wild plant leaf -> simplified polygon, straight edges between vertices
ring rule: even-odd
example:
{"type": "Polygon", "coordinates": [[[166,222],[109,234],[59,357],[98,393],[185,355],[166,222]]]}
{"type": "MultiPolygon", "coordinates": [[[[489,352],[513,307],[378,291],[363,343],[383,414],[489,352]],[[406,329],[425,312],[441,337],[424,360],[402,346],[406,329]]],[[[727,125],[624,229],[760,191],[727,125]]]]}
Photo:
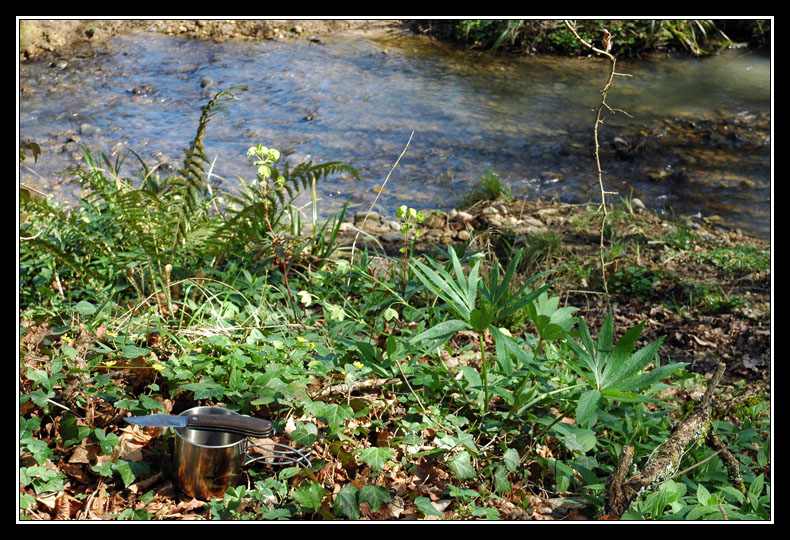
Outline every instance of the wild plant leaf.
{"type": "Polygon", "coordinates": [[[493,264],[488,279],[481,284],[481,295],[492,303],[495,315],[495,320],[503,319],[518,311],[531,302],[553,284],[549,282],[535,291],[529,291],[529,287],[535,280],[552,271],[539,273],[528,280],[516,291],[511,292],[512,282],[524,250],[522,247],[510,260],[504,274],[500,280],[499,264],[493,264]]]}
{"type": "Polygon", "coordinates": [[[353,484],[348,483],[338,492],[335,498],[333,508],[336,514],[341,514],[353,520],[359,519],[361,515],[359,508],[359,504],[357,500],[358,490],[353,484]]]}
{"type": "Polygon", "coordinates": [[[540,337],[544,340],[553,340],[562,337],[564,333],[569,331],[575,322],[575,318],[571,314],[579,309],[571,306],[559,308],[559,297],[549,297],[546,292],[542,292],[535,301],[525,306],[525,308],[528,318],[533,322],[540,337]]]}
{"type": "Polygon", "coordinates": [[[461,451],[448,461],[450,468],[456,477],[462,482],[475,478],[477,474],[471,462],[471,455],[466,451],[461,451]]]}
{"type": "Polygon", "coordinates": [[[483,298],[477,303],[477,307],[470,313],[470,322],[473,330],[477,332],[482,332],[490,326],[494,316],[492,303],[490,301],[483,298]]]}
{"type": "MultiPolygon", "coordinates": [[[[655,367],[648,372],[641,373],[633,377],[628,381],[624,381],[622,384],[618,384],[619,388],[624,391],[630,391],[649,387],[655,383],[671,375],[676,371],[686,366],[686,362],[679,362],[655,367]]],[[[663,340],[663,335],[660,339],[663,340]]]]}
{"type": "Polygon", "coordinates": [[[512,448],[508,448],[503,455],[503,460],[508,471],[511,472],[515,472],[520,465],[521,459],[517,450],[512,448]]]}
{"type": "Polygon", "coordinates": [[[567,343],[587,370],[573,361],[568,364],[587,381],[593,389],[599,391],[603,397],[627,401],[634,400],[646,401],[646,397],[631,392],[648,387],[687,364],[675,363],[664,366],[657,366],[647,373],[642,371],[657,357],[658,349],[663,342],[664,336],[633,353],[635,343],[639,338],[644,327],[642,322],[626,332],[612,349],[613,335],[614,335],[611,310],[604,321],[596,344],[592,339],[583,320],[579,319],[579,333],[584,347],[580,346],[566,330],[567,343]]]}
{"type": "Polygon", "coordinates": [[[371,468],[377,472],[383,470],[386,462],[394,457],[394,453],[390,448],[384,447],[368,447],[359,452],[359,457],[360,461],[371,466],[371,468]]]}
{"type": "Polygon", "coordinates": [[[506,492],[511,491],[511,485],[508,478],[508,472],[506,468],[500,464],[494,468],[493,478],[494,476],[494,488],[495,492],[501,494],[506,492]]]}
{"type": "Polygon", "coordinates": [[[320,483],[312,481],[306,485],[304,484],[297,489],[293,491],[293,497],[296,502],[302,506],[315,510],[321,507],[323,500],[324,490],[320,483]]]}
{"type": "Polygon", "coordinates": [[[328,404],[320,403],[313,403],[317,406],[311,411],[317,417],[325,419],[330,428],[333,432],[339,428],[343,427],[346,421],[354,417],[353,409],[347,405],[336,404],[332,403],[328,404]]]}
{"type": "Polygon", "coordinates": [[[576,409],[576,420],[579,425],[585,428],[588,428],[592,426],[596,417],[596,413],[600,404],[602,396],[600,392],[594,388],[584,393],[579,399],[576,409]]]}
{"type": "MultiPolygon", "coordinates": [[[[611,370],[605,369],[603,376],[603,384],[602,389],[634,390],[646,386],[648,382],[655,380],[660,373],[668,371],[659,369],[659,373],[653,375],[645,374],[641,377],[636,377],[645,367],[655,359],[659,348],[665,338],[663,335],[658,340],[629,355],[621,363],[611,370]]],[[[668,372],[675,371],[672,367],[668,372]]],[[[615,348],[616,350],[619,346],[619,341],[615,348]]]]}
{"type": "Polygon", "coordinates": [[[482,388],[482,380],[480,375],[478,371],[472,366],[460,365],[459,368],[463,372],[463,376],[466,381],[470,384],[472,388],[477,389],[482,388]]]}
{"type": "Polygon", "coordinates": [[[469,273],[469,277],[465,278],[462,266],[454,250],[450,249],[448,251],[455,277],[441,265],[431,258],[426,259],[433,268],[416,259],[412,260],[410,264],[415,275],[422,283],[427,288],[437,296],[442,299],[463,319],[468,321],[471,312],[475,307],[475,302],[479,281],[478,273],[480,261],[476,261],[469,273]]]}
{"type": "Polygon", "coordinates": [[[431,501],[428,497],[420,496],[422,497],[418,497],[413,501],[418,510],[427,516],[433,515],[434,516],[443,517],[443,514],[436,509],[433,505],[431,501]]]}
{"type": "MultiPolygon", "coordinates": [[[[458,319],[452,319],[438,324],[411,338],[409,342],[413,344],[419,344],[425,342],[432,342],[438,340],[446,340],[455,333],[461,330],[470,328],[467,323],[458,319]]],[[[437,345],[431,344],[435,347],[437,345]]]]}
{"type": "Polygon", "coordinates": [[[204,399],[220,399],[224,394],[224,387],[214,382],[202,382],[198,383],[191,383],[180,386],[186,390],[194,391],[194,398],[199,400],[204,399]]]}
{"type": "Polygon", "coordinates": [[[556,424],[552,427],[552,431],[560,435],[566,447],[570,451],[575,451],[586,452],[592,450],[597,444],[597,438],[592,430],[583,428],[573,425],[561,422],[556,424]]]}
{"type": "Polygon", "coordinates": [[[529,351],[527,347],[518,343],[510,336],[501,329],[491,325],[489,330],[494,340],[497,360],[498,364],[504,375],[511,377],[515,367],[533,369],[533,353],[529,351]],[[513,359],[516,361],[514,365],[513,359]]]}
{"type": "Polygon", "coordinates": [[[366,502],[369,504],[371,511],[376,512],[385,504],[391,502],[392,497],[389,491],[385,488],[381,486],[371,485],[369,484],[362,487],[358,496],[360,503],[366,502]]]}

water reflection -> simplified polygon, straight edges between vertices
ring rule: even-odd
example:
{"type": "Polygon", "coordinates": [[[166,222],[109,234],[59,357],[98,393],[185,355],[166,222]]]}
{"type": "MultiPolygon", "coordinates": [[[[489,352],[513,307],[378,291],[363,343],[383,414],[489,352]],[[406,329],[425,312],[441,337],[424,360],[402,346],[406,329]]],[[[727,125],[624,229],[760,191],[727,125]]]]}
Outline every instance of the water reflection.
{"type": "MultiPolygon", "coordinates": [[[[259,142],[283,149],[290,162],[340,160],[358,167],[362,182],[339,178],[321,184],[322,210],[330,212],[351,196],[353,204],[368,207],[413,130],[413,141],[378,201],[380,209],[390,213],[403,202],[422,208],[451,208],[485,171],[496,170],[520,197],[555,197],[577,203],[597,196],[587,188],[596,181],[592,152],[592,122],[608,66],[597,60],[481,56],[416,38],[378,40],[338,37],[319,44],[307,42],[206,42],[159,35],[138,35],[113,38],[104,54],[71,59],[65,65],[42,62],[21,65],[20,136],[37,140],[45,151],[37,164],[22,168],[21,180],[34,186],[52,186],[62,198],[75,197],[74,189],[54,176],[55,171],[77,164],[78,139],[94,150],[112,151],[119,143],[138,152],[144,159],[177,165],[195,130],[201,106],[214,92],[236,85],[250,88],[211,121],[204,140],[209,157],[217,156],[215,170],[231,189],[239,176],[250,179],[254,172],[245,154],[246,148],[259,142]]],[[[763,57],[735,52],[704,60],[660,59],[618,63],[618,71],[634,75],[617,79],[608,102],[631,113],[608,118],[600,132],[607,145],[615,136],[643,133],[649,142],[646,153],[625,161],[606,155],[607,182],[625,196],[637,196],[654,209],[669,204],[678,214],[719,214],[750,232],[767,234],[770,203],[770,62],[763,57]],[[721,126],[739,115],[748,121],[733,126],[742,131],[732,141],[721,126]],[[680,167],[685,175],[671,175],[680,167]],[[666,181],[655,170],[667,172],[666,181]]]]}

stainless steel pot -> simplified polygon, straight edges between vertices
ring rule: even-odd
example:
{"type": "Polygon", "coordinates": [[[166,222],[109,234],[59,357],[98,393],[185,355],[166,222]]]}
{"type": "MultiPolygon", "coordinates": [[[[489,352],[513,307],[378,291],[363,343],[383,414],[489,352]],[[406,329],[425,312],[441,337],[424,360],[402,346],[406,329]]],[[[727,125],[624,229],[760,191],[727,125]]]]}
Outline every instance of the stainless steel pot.
{"type": "MultiPolygon", "coordinates": [[[[288,446],[272,442],[254,443],[247,437],[236,433],[198,430],[183,427],[174,429],[176,433],[173,458],[175,484],[186,494],[198,499],[209,499],[223,496],[229,487],[239,485],[243,478],[243,467],[257,461],[276,465],[291,464],[310,467],[311,463],[304,453],[288,446]],[[260,447],[266,451],[263,455],[252,457],[249,452],[254,447],[260,447]]],[[[237,415],[237,412],[219,407],[201,406],[182,411],[181,415],[200,414],[214,414],[237,415]]]]}

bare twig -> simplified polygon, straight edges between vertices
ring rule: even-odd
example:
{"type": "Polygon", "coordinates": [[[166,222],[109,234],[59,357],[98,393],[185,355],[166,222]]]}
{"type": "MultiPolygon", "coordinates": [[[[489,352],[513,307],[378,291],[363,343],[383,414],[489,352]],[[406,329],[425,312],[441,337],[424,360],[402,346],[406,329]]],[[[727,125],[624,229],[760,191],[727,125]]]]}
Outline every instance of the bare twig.
{"type": "MultiPolygon", "coordinates": [[[[413,130],[404,148],[393,165],[382,184],[380,189],[377,190],[377,194],[369,208],[369,211],[374,208],[390,177],[408,148],[415,132],[413,130]]],[[[369,216],[369,212],[365,216],[353,241],[350,257],[351,264],[353,264],[356,246],[359,237],[369,216]]],[[[348,286],[350,286],[351,277],[349,275],[348,286]]]]}
{"type": "Polygon", "coordinates": [[[564,20],[565,25],[574,35],[578,41],[595,53],[605,56],[611,62],[611,69],[606,83],[601,91],[602,97],[601,102],[597,109],[594,127],[595,157],[598,173],[598,181],[601,197],[601,204],[598,211],[603,210],[603,216],[600,229],[600,257],[602,278],[607,301],[609,301],[606,268],[610,263],[605,262],[604,243],[605,227],[608,216],[606,201],[606,195],[616,194],[616,192],[605,191],[603,181],[604,172],[601,167],[599,151],[600,147],[599,143],[598,126],[603,123],[600,115],[605,107],[610,113],[622,112],[630,117],[626,112],[619,109],[612,109],[606,102],[607,92],[611,88],[614,76],[630,76],[616,72],[616,57],[610,53],[611,47],[611,35],[608,30],[604,30],[604,36],[602,42],[605,49],[600,49],[583,39],[577,32],[575,21],[564,20]]]}

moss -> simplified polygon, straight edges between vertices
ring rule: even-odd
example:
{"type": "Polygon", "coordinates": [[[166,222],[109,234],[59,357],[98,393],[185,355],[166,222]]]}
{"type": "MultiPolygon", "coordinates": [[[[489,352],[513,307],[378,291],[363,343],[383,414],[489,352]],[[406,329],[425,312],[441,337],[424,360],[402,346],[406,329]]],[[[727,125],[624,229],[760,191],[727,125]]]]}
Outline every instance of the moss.
{"type": "Polygon", "coordinates": [[[24,50],[32,44],[35,38],[35,30],[33,26],[29,23],[25,21],[19,21],[19,43],[20,49],[24,50]]]}

